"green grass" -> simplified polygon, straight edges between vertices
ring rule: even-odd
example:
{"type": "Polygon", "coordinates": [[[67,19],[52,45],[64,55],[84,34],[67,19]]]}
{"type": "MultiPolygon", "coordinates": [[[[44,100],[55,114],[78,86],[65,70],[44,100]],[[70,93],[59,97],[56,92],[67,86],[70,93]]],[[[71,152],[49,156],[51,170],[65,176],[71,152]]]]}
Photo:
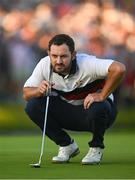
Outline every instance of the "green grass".
{"type": "Polygon", "coordinates": [[[72,159],[70,163],[66,164],[52,164],[51,159],[57,152],[57,146],[52,142],[46,138],[45,150],[42,163],[42,167],[37,169],[29,167],[29,163],[37,162],[39,157],[41,144],[41,136],[37,135],[25,136],[27,135],[0,136],[0,179],[49,179],[53,178],[62,179],[135,179],[135,133],[120,133],[108,132],[105,137],[105,142],[106,146],[102,163],[99,165],[81,165],[81,160],[88,150],[87,142],[89,141],[89,137],[88,133],[86,134],[78,134],[74,133],[70,135],[75,138],[80,148],[81,153],[79,155],[72,159]]]}
{"type": "Polygon", "coordinates": [[[28,118],[24,112],[24,106],[9,103],[11,104],[1,104],[0,107],[0,167],[0,179],[49,179],[53,178],[62,179],[122,179],[135,179],[135,116],[135,112],[134,108],[121,108],[118,115],[117,119],[112,129],[106,135],[105,142],[106,146],[103,159],[102,164],[98,166],[81,166],[81,160],[88,150],[87,142],[89,141],[89,134],[79,134],[81,135],[75,133],[71,134],[75,139],[80,147],[81,153],[76,157],[72,159],[70,163],[66,164],[51,164],[51,158],[57,154],[58,147],[54,143],[47,139],[45,146],[45,153],[43,159],[42,167],[38,169],[30,168],[29,164],[33,162],[38,162],[40,152],[41,142],[42,137],[38,135],[22,135],[18,134],[10,136],[11,134],[17,131],[26,132],[39,132],[39,129],[28,118]],[[4,133],[8,134],[9,131],[9,135],[5,136],[4,133]]]}

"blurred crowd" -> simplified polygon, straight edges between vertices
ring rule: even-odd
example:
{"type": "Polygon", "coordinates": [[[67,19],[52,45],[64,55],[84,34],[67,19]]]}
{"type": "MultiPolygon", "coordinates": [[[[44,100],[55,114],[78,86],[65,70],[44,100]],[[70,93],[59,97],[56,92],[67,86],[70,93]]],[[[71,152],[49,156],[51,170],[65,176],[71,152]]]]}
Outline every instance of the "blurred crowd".
{"type": "Polygon", "coordinates": [[[117,102],[122,104],[129,105],[135,104],[135,20],[135,1],[131,1],[121,0],[117,1],[113,0],[42,0],[0,0],[0,101],[7,101],[11,100],[14,102],[19,102],[22,98],[22,88],[25,81],[28,78],[35,66],[41,58],[47,55],[47,47],[49,39],[54,35],[58,33],[67,33],[73,37],[76,43],[76,50],[79,52],[84,52],[95,55],[101,58],[111,58],[124,63],[127,68],[127,73],[123,82],[115,94],[117,102]]]}

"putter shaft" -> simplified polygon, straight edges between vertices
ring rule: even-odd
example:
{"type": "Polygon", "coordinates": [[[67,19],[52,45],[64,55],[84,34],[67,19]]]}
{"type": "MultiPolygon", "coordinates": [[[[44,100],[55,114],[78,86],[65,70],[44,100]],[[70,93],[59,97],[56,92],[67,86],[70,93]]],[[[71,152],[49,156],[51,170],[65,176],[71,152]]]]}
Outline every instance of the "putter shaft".
{"type": "Polygon", "coordinates": [[[31,167],[36,167],[34,168],[40,167],[42,159],[44,149],[45,139],[46,126],[47,118],[48,111],[49,101],[49,93],[47,96],[46,103],[45,116],[44,121],[44,125],[42,139],[41,152],[40,153],[39,162],[38,163],[30,164],[31,167]]]}

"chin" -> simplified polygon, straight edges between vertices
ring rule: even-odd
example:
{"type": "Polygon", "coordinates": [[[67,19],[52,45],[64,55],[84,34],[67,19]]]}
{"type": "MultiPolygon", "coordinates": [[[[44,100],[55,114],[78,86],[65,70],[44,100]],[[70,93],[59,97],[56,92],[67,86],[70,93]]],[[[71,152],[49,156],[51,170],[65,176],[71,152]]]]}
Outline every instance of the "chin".
{"type": "Polygon", "coordinates": [[[63,73],[63,70],[57,69],[52,70],[56,73],[63,73]]]}
{"type": "Polygon", "coordinates": [[[64,69],[62,68],[54,68],[54,72],[60,73],[64,72],[64,69]]]}

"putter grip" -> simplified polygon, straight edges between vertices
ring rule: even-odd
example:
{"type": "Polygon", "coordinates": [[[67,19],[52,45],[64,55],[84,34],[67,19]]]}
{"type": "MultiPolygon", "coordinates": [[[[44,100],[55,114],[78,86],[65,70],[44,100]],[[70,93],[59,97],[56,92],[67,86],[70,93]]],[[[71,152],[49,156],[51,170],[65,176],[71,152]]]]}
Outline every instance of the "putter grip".
{"type": "Polygon", "coordinates": [[[51,94],[51,88],[48,88],[47,92],[46,92],[45,96],[50,96],[51,94]]]}

